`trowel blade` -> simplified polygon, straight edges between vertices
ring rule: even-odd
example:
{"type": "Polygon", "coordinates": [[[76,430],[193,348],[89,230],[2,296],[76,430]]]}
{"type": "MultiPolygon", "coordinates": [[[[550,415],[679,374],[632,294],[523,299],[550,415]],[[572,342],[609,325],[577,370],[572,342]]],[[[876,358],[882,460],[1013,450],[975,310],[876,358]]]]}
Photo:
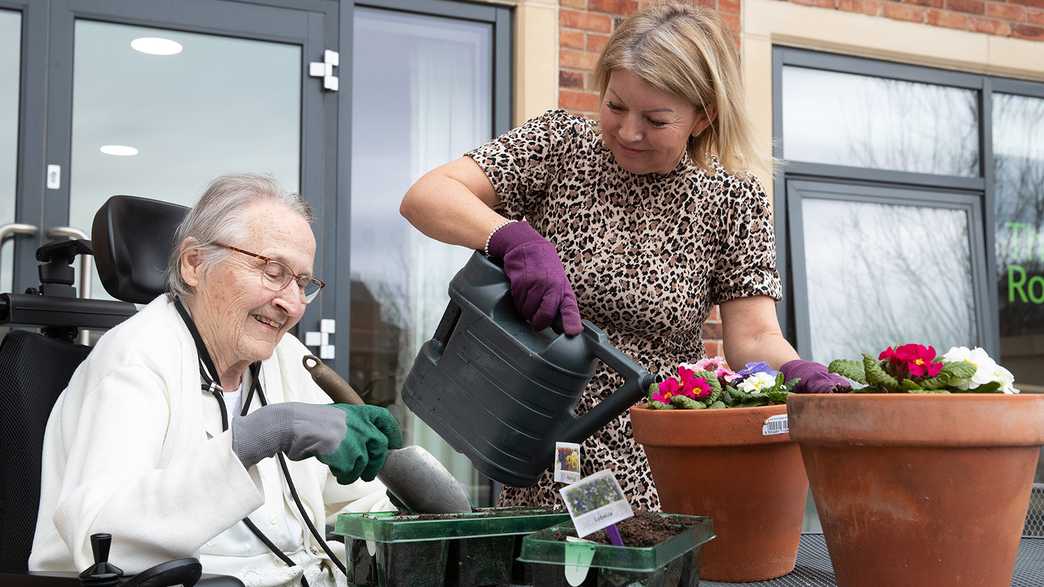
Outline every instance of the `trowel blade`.
{"type": "Polygon", "coordinates": [[[425,449],[415,444],[401,449],[389,450],[382,470],[378,475],[378,479],[385,485],[389,493],[414,513],[463,513],[472,511],[467,495],[462,486],[438,460],[425,449]]]}

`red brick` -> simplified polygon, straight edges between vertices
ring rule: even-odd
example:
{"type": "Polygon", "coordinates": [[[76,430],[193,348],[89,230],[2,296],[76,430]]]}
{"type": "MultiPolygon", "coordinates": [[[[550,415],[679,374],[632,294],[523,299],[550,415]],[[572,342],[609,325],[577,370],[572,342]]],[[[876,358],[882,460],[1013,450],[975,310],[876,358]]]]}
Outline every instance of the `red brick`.
{"type": "Polygon", "coordinates": [[[837,8],[843,11],[859,13],[875,16],[879,14],[881,10],[881,3],[877,0],[838,0],[837,4],[837,8]]]}
{"type": "Polygon", "coordinates": [[[740,13],[740,0],[718,0],[718,10],[723,13],[740,13]]]}
{"type": "Polygon", "coordinates": [[[1021,5],[1026,6],[1038,8],[1044,8],[1044,0],[1008,0],[1012,3],[1021,5]]]}
{"type": "Polygon", "coordinates": [[[593,69],[598,57],[597,54],[584,51],[565,49],[561,49],[559,63],[560,67],[575,69],[589,70],[593,69]]]}
{"type": "Polygon", "coordinates": [[[717,10],[717,0],[692,0],[692,3],[699,6],[712,10],[717,10]]]}
{"type": "Polygon", "coordinates": [[[598,110],[599,106],[599,95],[592,93],[575,91],[563,89],[559,91],[559,106],[568,110],[576,112],[594,112],[598,110]]]}
{"type": "Polygon", "coordinates": [[[998,2],[987,2],[985,15],[992,18],[998,18],[1011,21],[1019,21],[1023,20],[1026,14],[1026,9],[1022,6],[998,2]]]}
{"type": "Polygon", "coordinates": [[[1012,35],[1020,38],[1037,41],[1044,41],[1044,27],[1035,26],[1024,24],[1015,24],[1012,28],[1012,35]]]}
{"type": "Polygon", "coordinates": [[[1040,25],[1044,26],[1044,10],[1038,10],[1028,9],[1026,14],[1027,20],[1030,24],[1040,25]]]}
{"type": "Polygon", "coordinates": [[[917,5],[934,8],[942,8],[945,0],[899,0],[905,3],[917,5]]]}
{"type": "Polygon", "coordinates": [[[560,9],[560,25],[563,27],[605,33],[611,32],[612,21],[609,16],[602,14],[595,14],[573,10],[560,9]]]}
{"type": "Polygon", "coordinates": [[[740,16],[738,13],[719,13],[719,16],[724,24],[728,27],[729,30],[738,35],[741,31],[740,16]]]}
{"type": "Polygon", "coordinates": [[[920,7],[892,2],[888,2],[884,4],[883,15],[893,19],[915,22],[924,22],[926,13],[926,9],[920,7]]]}
{"type": "Polygon", "coordinates": [[[585,34],[581,31],[564,29],[560,29],[559,34],[559,43],[561,48],[584,49],[586,48],[585,34]]]}
{"type": "Polygon", "coordinates": [[[637,7],[637,0],[588,0],[588,8],[590,11],[603,12],[612,14],[629,15],[636,11],[637,7]]]}
{"type": "Polygon", "coordinates": [[[702,335],[704,339],[722,339],[722,326],[721,322],[714,322],[708,321],[703,324],[702,331],[702,335]]]}
{"type": "Polygon", "coordinates": [[[587,8],[587,0],[559,0],[560,5],[562,6],[584,10],[588,9],[587,8]]]}
{"type": "Polygon", "coordinates": [[[603,35],[592,33],[588,33],[587,38],[586,49],[593,52],[600,53],[604,48],[609,38],[609,35],[603,35]]]}
{"type": "Polygon", "coordinates": [[[818,7],[823,8],[834,8],[835,5],[834,0],[790,0],[794,3],[798,4],[818,7]]]}
{"type": "Polygon", "coordinates": [[[708,317],[708,320],[715,321],[720,321],[720,313],[718,304],[711,307],[708,317]]]}
{"type": "Polygon", "coordinates": [[[972,17],[970,21],[973,31],[1000,36],[1009,36],[1011,33],[1011,25],[1003,21],[972,17]]]}
{"type": "Polygon", "coordinates": [[[723,355],[722,346],[723,348],[722,341],[718,340],[704,340],[704,349],[706,356],[711,357],[723,355]]]}
{"type": "Polygon", "coordinates": [[[584,75],[580,72],[560,70],[559,75],[559,88],[567,88],[584,89],[584,75]]]}
{"type": "Polygon", "coordinates": [[[985,2],[982,0],[946,0],[946,9],[965,13],[982,15],[985,14],[985,2]]]}
{"type": "Polygon", "coordinates": [[[971,26],[969,17],[964,14],[946,11],[936,10],[929,10],[926,16],[926,22],[930,25],[962,30],[968,30],[971,26]]]}

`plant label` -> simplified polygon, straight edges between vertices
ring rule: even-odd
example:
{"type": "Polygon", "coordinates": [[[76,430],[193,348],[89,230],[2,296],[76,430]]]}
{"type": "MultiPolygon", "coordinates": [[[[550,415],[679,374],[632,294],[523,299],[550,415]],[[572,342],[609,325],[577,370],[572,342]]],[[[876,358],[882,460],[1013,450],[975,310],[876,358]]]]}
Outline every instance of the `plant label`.
{"type": "Polygon", "coordinates": [[[633,516],[632,509],[612,471],[603,470],[560,489],[561,494],[580,538],[633,516]]]}
{"type": "Polygon", "coordinates": [[[762,435],[765,436],[787,434],[789,431],[788,414],[779,414],[771,416],[764,421],[762,429],[762,435]]]}
{"type": "Polygon", "coordinates": [[[580,445],[575,443],[557,442],[556,449],[554,471],[554,481],[571,484],[580,480],[581,473],[580,462],[580,445]]]}
{"type": "Polygon", "coordinates": [[[592,542],[567,535],[565,549],[565,561],[564,574],[570,586],[577,587],[583,583],[587,576],[590,564],[594,557],[596,544],[592,542]]]}

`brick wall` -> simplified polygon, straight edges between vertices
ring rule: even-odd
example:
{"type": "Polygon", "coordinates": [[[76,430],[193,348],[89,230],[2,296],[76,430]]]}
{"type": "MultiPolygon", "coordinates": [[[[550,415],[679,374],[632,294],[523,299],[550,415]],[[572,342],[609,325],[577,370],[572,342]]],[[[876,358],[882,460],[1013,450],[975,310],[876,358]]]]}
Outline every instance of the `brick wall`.
{"type": "MultiPolygon", "coordinates": [[[[912,0],[899,2],[883,0],[788,0],[794,3],[827,9],[861,13],[884,18],[922,23],[929,25],[1044,42],[1044,0],[1017,0],[997,1],[975,0],[912,0]]],[[[652,2],[648,0],[560,0],[559,29],[560,58],[559,63],[559,104],[562,108],[596,118],[599,102],[592,72],[599,53],[614,28],[621,18],[652,2]]],[[[695,4],[718,11],[739,45],[741,0],[694,0],[695,4]]],[[[722,354],[720,316],[716,306],[703,329],[706,351],[709,356],[722,354]]]]}

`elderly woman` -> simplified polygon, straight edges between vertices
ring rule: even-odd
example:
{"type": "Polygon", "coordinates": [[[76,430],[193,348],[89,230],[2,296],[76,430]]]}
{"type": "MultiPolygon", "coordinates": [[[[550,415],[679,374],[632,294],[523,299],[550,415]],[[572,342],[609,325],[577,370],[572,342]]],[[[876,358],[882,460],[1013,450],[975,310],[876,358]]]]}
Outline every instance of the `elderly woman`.
{"type": "Polygon", "coordinates": [[[51,412],[44,440],[41,501],[30,565],[31,570],[81,570],[93,564],[89,536],[101,532],[113,535],[111,560],[126,571],[137,572],[167,559],[198,556],[205,572],[236,575],[248,585],[279,585],[297,581],[314,586],[345,581],[322,535],[327,517],[342,510],[392,509],[381,484],[373,480],[388,450],[402,445],[397,423],[384,408],[331,404],[301,364],[307,349],[292,336],[286,336],[324,284],[312,272],[316,247],[309,208],[298,196],[285,194],[271,179],[248,175],[217,178],[180,225],[168,271],[169,293],[154,300],[133,317],[104,335],[75,373],[51,412]]]}
{"type": "MultiPolygon", "coordinates": [[[[424,233],[439,240],[480,250],[502,262],[517,310],[537,329],[547,328],[558,317],[567,335],[581,332],[581,315],[604,329],[613,344],[653,371],[667,372],[680,362],[694,361],[703,355],[702,327],[714,305],[720,305],[726,359],[733,366],[763,360],[811,390],[826,390],[845,383],[817,363],[802,361],[780,331],[774,305],[783,292],[775,266],[773,219],[769,199],[749,168],[756,161],[732,39],[716,17],[686,4],[666,4],[645,9],[622,22],[610,37],[596,65],[595,81],[602,97],[598,123],[561,111],[549,112],[423,176],[409,190],[400,206],[404,216],[424,233]]],[[[626,414],[585,442],[583,474],[611,468],[637,508],[659,509],[659,502],[644,452],[633,439],[626,414]]],[[[559,498],[550,473],[533,488],[505,488],[501,504],[553,505],[559,498]]],[[[585,413],[618,386],[605,367],[596,372],[577,409],[585,413]]]]}

